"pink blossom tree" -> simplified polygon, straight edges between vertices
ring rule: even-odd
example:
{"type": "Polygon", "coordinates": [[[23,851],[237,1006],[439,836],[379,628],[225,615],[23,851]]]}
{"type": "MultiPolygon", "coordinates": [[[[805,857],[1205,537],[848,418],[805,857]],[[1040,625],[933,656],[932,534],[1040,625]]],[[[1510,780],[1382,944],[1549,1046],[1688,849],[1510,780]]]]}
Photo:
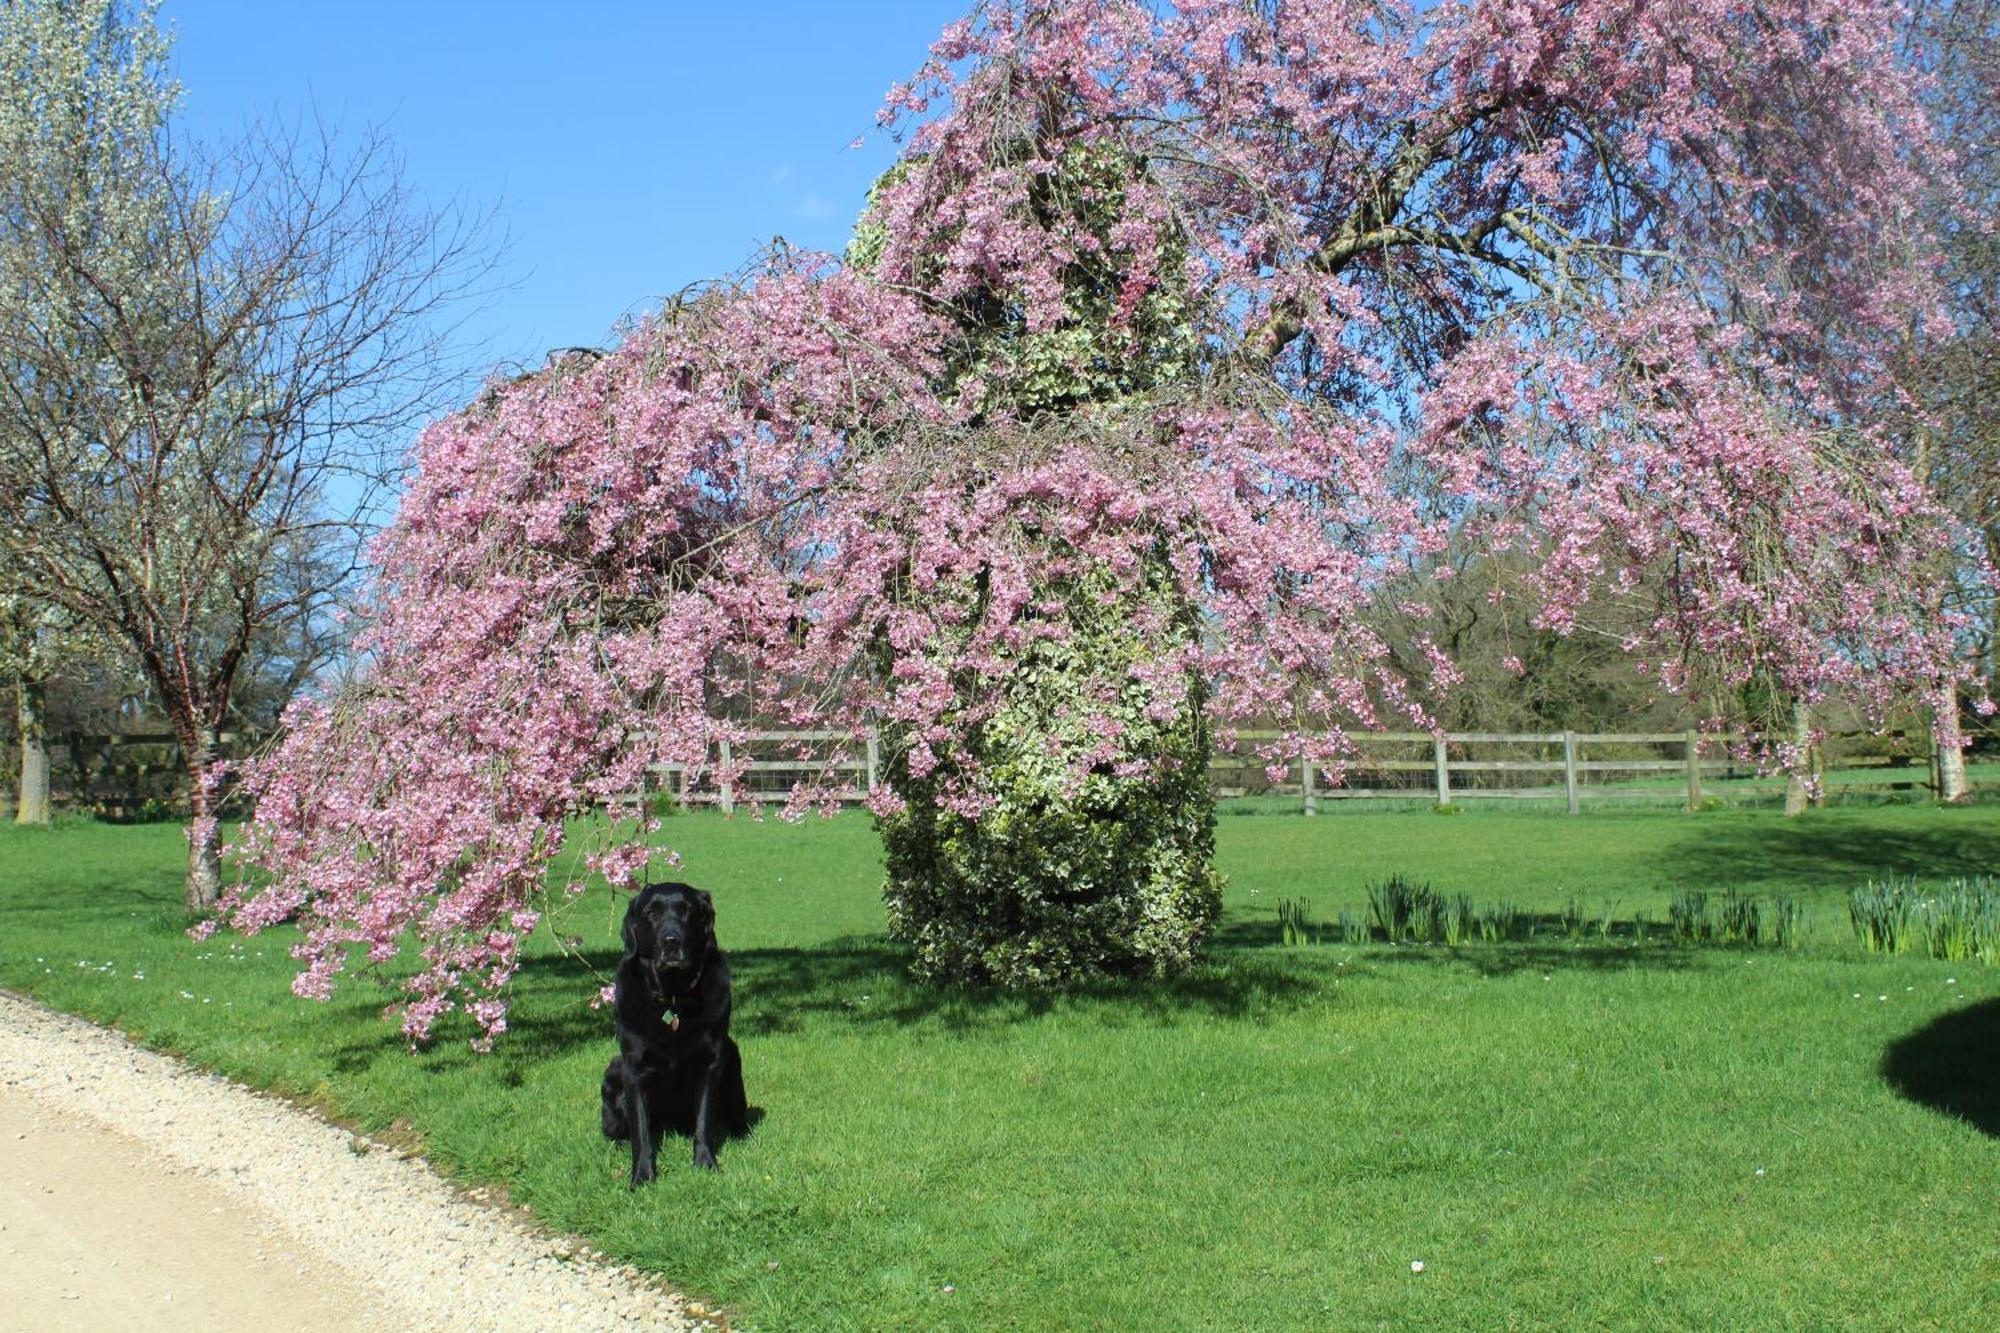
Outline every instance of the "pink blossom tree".
{"type": "MultiPolygon", "coordinates": [[[[1397,660],[1447,686],[1458,668],[1435,643],[1388,645],[1361,613],[1467,547],[1517,553],[1537,621],[1561,633],[1585,622],[1594,597],[1661,590],[1628,650],[1668,690],[1765,679],[1789,700],[1842,688],[1883,704],[1959,674],[1933,585],[1949,535],[1943,514],[1882,429],[1896,347],[1933,324],[1932,252],[1915,201],[1927,130],[1892,39],[1892,7],[1869,0],[1480,0],[1441,4],[1190,0],[1165,13],[1121,0],[1016,1],[954,24],[884,113],[909,148],[870,206],[864,263],[783,253],[748,278],[669,305],[606,356],[557,362],[427,429],[397,523],[383,537],[362,682],[294,710],[286,743],[247,775],[259,803],[237,849],[263,876],[224,905],[239,928],[302,920],[300,993],[324,996],[353,950],[385,962],[413,930],[423,949],[402,1021],[413,1039],[458,1005],[496,1036],[521,936],[592,871],[626,885],[653,855],[645,812],[627,804],[651,764],[683,764],[699,784],[729,781],[713,743],[770,722],[889,737],[894,780],[876,810],[999,846],[1023,787],[994,773],[994,729],[1042,735],[1005,753],[1057,799],[1106,790],[1183,820],[1160,854],[1204,853],[1203,808],[1185,778],[1207,727],[1282,718],[1270,762],[1306,757],[1338,778],[1350,731],[1397,717],[1430,724],[1397,660]]],[[[983,962],[946,959],[932,971],[1026,981],[1137,961],[1161,970],[1192,957],[1214,908],[1201,876],[1177,870],[1079,949],[990,949],[1104,905],[1088,895],[1027,922],[987,902],[983,962]]],[[[793,812],[834,795],[832,771],[794,791],[793,812]]]]}

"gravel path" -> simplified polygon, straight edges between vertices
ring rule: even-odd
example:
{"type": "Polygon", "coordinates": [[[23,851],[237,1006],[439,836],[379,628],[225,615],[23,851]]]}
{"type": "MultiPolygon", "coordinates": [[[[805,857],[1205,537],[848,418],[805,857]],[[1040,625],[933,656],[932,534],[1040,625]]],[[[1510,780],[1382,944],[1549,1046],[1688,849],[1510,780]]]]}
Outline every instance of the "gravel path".
{"type": "Polygon", "coordinates": [[[0,1292],[0,1328],[541,1330],[554,1328],[695,1330],[711,1327],[677,1295],[599,1260],[575,1240],[532,1233],[497,1210],[461,1197],[422,1162],[328,1124],[307,1112],[139,1047],[121,1036],[0,991],[0,1292]]]}

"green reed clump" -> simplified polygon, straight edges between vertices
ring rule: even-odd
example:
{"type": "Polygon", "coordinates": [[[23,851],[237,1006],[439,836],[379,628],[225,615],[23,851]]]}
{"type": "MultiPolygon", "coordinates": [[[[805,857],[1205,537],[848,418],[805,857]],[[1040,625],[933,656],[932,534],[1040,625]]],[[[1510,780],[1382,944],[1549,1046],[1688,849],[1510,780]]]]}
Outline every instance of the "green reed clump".
{"type": "Polygon", "coordinates": [[[1849,912],[1851,924],[1864,950],[1871,953],[1897,953],[1904,918],[1903,893],[1893,884],[1880,884],[1870,881],[1865,887],[1851,891],[1849,897],[1849,912]]]}
{"type": "Polygon", "coordinates": [[[1595,920],[1596,933],[1600,942],[1607,942],[1611,939],[1616,907],[1615,901],[1607,899],[1595,920]]]}
{"type": "Polygon", "coordinates": [[[1583,936],[1588,920],[1588,915],[1579,899],[1573,896],[1565,901],[1557,922],[1560,934],[1564,939],[1577,940],[1583,936]]]}
{"type": "Polygon", "coordinates": [[[1925,924],[1925,942],[1931,956],[1952,961],[1973,960],[2000,965],[2000,882],[1989,876],[1954,880],[1939,894],[1925,924]]]}
{"type": "Polygon", "coordinates": [[[1475,928],[1478,936],[1483,942],[1493,943],[1517,940],[1525,937],[1528,922],[1513,904],[1503,902],[1492,907],[1478,910],[1475,915],[1475,928]]]}
{"type": "Polygon", "coordinates": [[[1462,893],[1453,896],[1442,904],[1442,933],[1445,944],[1454,948],[1466,942],[1472,937],[1475,927],[1476,911],[1470,896],[1462,893]]]}
{"type": "Polygon", "coordinates": [[[1716,914],[1716,935],[1722,943],[1755,945],[1759,943],[1762,930],[1762,915],[1760,905],[1756,899],[1732,890],[1722,894],[1716,914]]]}
{"type": "Polygon", "coordinates": [[[2000,881],[1991,876],[1955,879],[1936,889],[1924,889],[1915,880],[1872,882],[1849,893],[1849,914],[1856,936],[1866,951],[1881,953],[1919,953],[1949,961],[1977,961],[2000,965],[2000,881]]]}
{"type": "MultiPolygon", "coordinates": [[[[1810,917],[1803,902],[1783,895],[1769,902],[1733,889],[1715,895],[1699,890],[1681,890],[1670,900],[1668,912],[1669,936],[1678,944],[1717,944],[1800,949],[1810,917]]],[[[1645,928],[1637,926],[1636,933],[1643,938],[1645,928]]]]}
{"type": "Polygon", "coordinates": [[[1442,896],[1428,884],[1414,883],[1399,875],[1393,875],[1387,880],[1368,889],[1369,906],[1375,922],[1389,941],[1432,942],[1443,935],[1445,905],[1442,896]]]}
{"type": "Polygon", "coordinates": [[[1811,914],[1805,904],[1789,896],[1779,896],[1771,903],[1768,927],[1769,941],[1777,947],[1788,950],[1797,950],[1802,946],[1805,935],[1810,926],[1811,914]]]}
{"type": "MultiPolygon", "coordinates": [[[[1552,917],[1537,918],[1506,902],[1481,907],[1468,893],[1442,894],[1430,886],[1398,875],[1368,887],[1368,916],[1342,912],[1338,929],[1342,941],[1357,945],[1380,939],[1393,943],[1441,943],[1454,948],[1474,942],[1490,944],[1526,940],[1542,932],[1575,943],[1613,944],[1621,937],[1617,902],[1607,897],[1594,907],[1578,896],[1570,896],[1552,917]]],[[[1667,936],[1682,945],[1732,945],[1801,949],[1812,917],[1803,901],[1785,896],[1768,901],[1733,889],[1715,893],[1693,889],[1677,891],[1667,907],[1667,936]]],[[[1946,921],[1933,927],[1940,957],[1976,957],[1982,935],[1946,921]]],[[[1655,938],[1655,920],[1643,910],[1633,915],[1630,934],[1635,945],[1655,938]]],[[[1280,906],[1281,922],[1288,912],[1290,899],[1280,906]]]]}
{"type": "Polygon", "coordinates": [[[1318,943],[1318,935],[1311,920],[1309,899],[1301,898],[1279,898],[1277,909],[1282,943],[1287,947],[1299,947],[1318,943]]]}
{"type": "Polygon", "coordinates": [[[1716,938],[1716,922],[1708,893],[1697,890],[1682,890],[1670,900],[1668,911],[1670,931],[1675,942],[1685,944],[1710,942],[1716,938]]]}

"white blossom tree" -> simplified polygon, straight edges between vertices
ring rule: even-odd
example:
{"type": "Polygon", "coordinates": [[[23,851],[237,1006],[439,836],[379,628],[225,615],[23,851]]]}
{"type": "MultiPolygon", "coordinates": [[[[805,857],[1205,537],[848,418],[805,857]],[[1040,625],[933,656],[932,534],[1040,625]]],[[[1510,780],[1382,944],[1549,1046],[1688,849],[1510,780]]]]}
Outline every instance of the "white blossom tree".
{"type": "Polygon", "coordinates": [[[186,899],[192,909],[214,903],[220,887],[215,809],[215,742],[255,645],[284,627],[323,625],[360,565],[369,500],[394,479],[401,436],[449,383],[441,311],[490,271],[471,220],[424,210],[401,185],[393,156],[378,136],[344,149],[326,132],[251,130],[225,152],[209,153],[171,133],[175,100],[154,5],[111,0],[16,0],[0,9],[0,488],[0,556],[18,597],[63,615],[131,656],[181,743],[194,822],[186,899]]]}

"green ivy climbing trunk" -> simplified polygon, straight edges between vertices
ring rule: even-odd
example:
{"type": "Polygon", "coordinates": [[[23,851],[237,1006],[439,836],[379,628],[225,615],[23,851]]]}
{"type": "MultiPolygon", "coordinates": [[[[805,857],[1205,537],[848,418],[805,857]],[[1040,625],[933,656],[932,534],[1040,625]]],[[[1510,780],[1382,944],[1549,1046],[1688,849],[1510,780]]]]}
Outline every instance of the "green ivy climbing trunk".
{"type": "Polygon", "coordinates": [[[892,935],[912,948],[916,973],[926,978],[1034,989],[1063,986],[1104,974],[1166,975],[1189,967],[1216,924],[1222,880],[1212,866],[1215,810],[1208,769],[1212,743],[1198,680],[1169,711],[1131,668],[1164,659],[1178,644],[1149,635],[1138,625],[1164,619],[1172,636],[1195,632],[1159,559],[1136,588],[1095,570],[1053,589],[1068,609],[1069,637],[1035,640],[1016,661],[995,714],[972,734],[973,787],[994,803],[978,820],[955,814],[938,798],[942,784],[960,772],[947,764],[919,778],[912,775],[893,737],[886,777],[907,808],[880,821],[887,862],[886,896],[892,935]],[[1079,761],[1107,736],[1115,736],[1117,755],[1079,772],[1079,761]],[[1159,617],[1136,616],[1145,602],[1159,617]]]}

